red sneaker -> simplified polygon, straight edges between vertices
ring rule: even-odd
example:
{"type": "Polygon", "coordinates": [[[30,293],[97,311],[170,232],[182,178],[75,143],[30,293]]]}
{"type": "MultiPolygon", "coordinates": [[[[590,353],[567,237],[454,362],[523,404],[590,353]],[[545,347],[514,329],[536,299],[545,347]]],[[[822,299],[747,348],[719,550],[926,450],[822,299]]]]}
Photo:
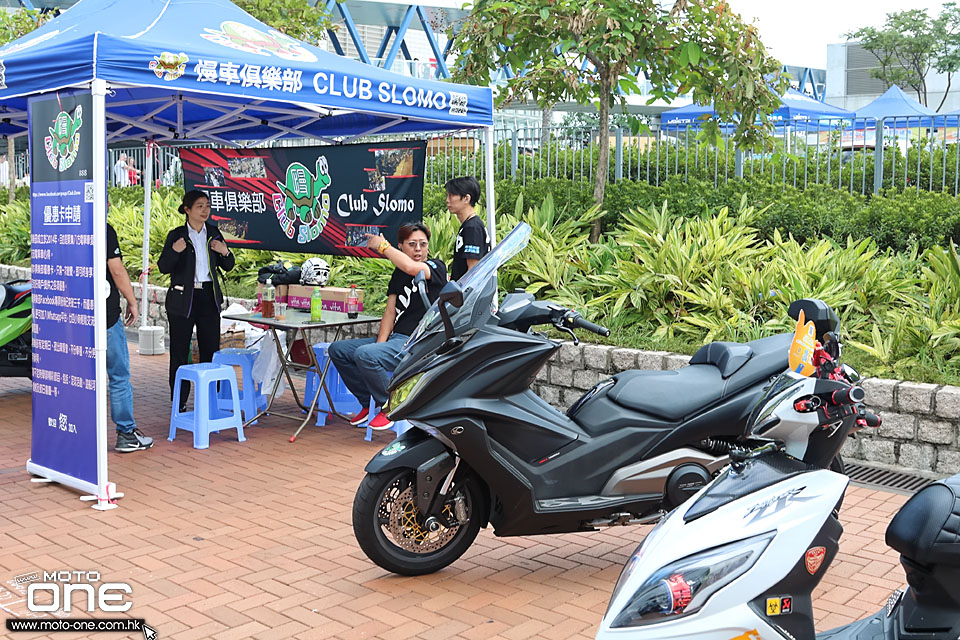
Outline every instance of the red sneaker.
{"type": "Polygon", "coordinates": [[[382,410],[370,422],[368,425],[371,430],[379,431],[390,429],[394,424],[382,410]]]}
{"type": "Polygon", "coordinates": [[[350,419],[350,424],[355,426],[359,426],[367,420],[369,413],[369,409],[365,407],[358,413],[354,417],[350,419]]]}

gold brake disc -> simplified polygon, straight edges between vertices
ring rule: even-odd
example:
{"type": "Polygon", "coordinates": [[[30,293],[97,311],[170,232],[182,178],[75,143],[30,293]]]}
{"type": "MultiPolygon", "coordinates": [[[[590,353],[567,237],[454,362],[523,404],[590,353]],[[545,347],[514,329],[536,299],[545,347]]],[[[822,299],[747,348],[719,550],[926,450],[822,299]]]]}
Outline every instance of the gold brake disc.
{"type": "MultiPolygon", "coordinates": [[[[459,529],[459,525],[451,528],[441,526],[437,531],[432,532],[422,526],[418,519],[418,514],[412,487],[407,487],[404,491],[395,497],[389,513],[389,531],[397,545],[409,552],[421,554],[437,551],[447,545],[453,538],[459,529]]],[[[449,505],[444,505],[444,514],[448,519],[452,519],[449,505]]]]}

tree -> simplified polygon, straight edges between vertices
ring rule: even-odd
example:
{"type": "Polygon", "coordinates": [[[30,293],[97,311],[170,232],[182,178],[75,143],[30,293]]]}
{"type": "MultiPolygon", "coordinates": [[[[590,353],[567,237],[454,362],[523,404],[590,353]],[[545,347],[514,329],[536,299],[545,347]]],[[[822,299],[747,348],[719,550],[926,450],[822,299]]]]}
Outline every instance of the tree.
{"type": "Polygon", "coordinates": [[[882,80],[888,85],[908,86],[916,92],[919,102],[927,106],[926,76],[934,65],[936,36],[934,26],[925,9],[911,9],[905,11],[889,13],[883,28],[866,27],[847,34],[848,39],[860,40],[862,47],[877,57],[880,67],[871,71],[872,76],[882,80]]]}
{"type": "MultiPolygon", "coordinates": [[[[651,98],[669,100],[691,91],[695,101],[709,105],[712,99],[718,119],[738,122],[734,140],[741,145],[752,146],[767,138],[771,125],[757,119],[779,107],[778,93],[785,91],[786,81],[780,75],[781,64],[769,56],[754,27],[743,22],[723,0],[678,0],[671,5],[660,0],[478,0],[458,31],[451,34],[458,57],[455,68],[457,78],[475,84],[490,85],[496,72],[509,66],[515,73],[498,96],[499,104],[530,97],[542,107],[568,99],[597,105],[600,123],[609,123],[610,106],[628,93],[641,94],[637,75],[642,72],[652,86],[651,98]]],[[[603,204],[610,148],[609,137],[601,135],[594,198],[598,204],[603,204]]],[[[715,120],[705,128],[713,138],[720,134],[715,120]]],[[[599,221],[590,235],[595,239],[599,236],[599,221]]]]}
{"type": "Polygon", "coordinates": [[[942,107],[952,82],[952,74],[960,70],[960,9],[953,1],[943,4],[941,12],[935,19],[929,16],[926,9],[913,9],[887,14],[883,27],[865,27],[846,34],[847,39],[859,40],[864,49],[874,54],[878,60],[880,67],[871,70],[871,76],[881,80],[888,86],[895,85],[909,87],[915,91],[919,102],[928,106],[927,77],[932,70],[947,74],[947,88],[937,110],[942,107]]]}

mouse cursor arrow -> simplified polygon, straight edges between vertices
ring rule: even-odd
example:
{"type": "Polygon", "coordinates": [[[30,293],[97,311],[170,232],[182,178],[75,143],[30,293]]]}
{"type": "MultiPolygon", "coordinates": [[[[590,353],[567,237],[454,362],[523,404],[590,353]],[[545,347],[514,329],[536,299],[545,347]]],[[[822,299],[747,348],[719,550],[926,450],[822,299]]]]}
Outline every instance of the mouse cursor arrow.
{"type": "Polygon", "coordinates": [[[144,640],[156,640],[158,637],[158,632],[150,626],[143,624],[142,629],[144,637],[144,640]]]}

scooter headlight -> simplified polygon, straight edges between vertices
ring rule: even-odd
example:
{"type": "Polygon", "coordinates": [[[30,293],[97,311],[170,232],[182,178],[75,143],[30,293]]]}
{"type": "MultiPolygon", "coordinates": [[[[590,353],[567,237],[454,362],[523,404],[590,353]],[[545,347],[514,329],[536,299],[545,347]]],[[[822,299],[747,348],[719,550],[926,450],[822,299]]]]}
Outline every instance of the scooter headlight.
{"type": "Polygon", "coordinates": [[[409,378],[399,385],[391,394],[390,400],[391,412],[397,410],[409,399],[414,395],[418,384],[424,376],[424,373],[419,373],[409,378]]]}
{"type": "Polygon", "coordinates": [[[611,628],[636,627],[692,614],[702,608],[712,595],[747,572],[756,562],[776,533],[770,532],[702,552],[677,561],[658,570],[638,588],[611,624],[611,628]]]}

